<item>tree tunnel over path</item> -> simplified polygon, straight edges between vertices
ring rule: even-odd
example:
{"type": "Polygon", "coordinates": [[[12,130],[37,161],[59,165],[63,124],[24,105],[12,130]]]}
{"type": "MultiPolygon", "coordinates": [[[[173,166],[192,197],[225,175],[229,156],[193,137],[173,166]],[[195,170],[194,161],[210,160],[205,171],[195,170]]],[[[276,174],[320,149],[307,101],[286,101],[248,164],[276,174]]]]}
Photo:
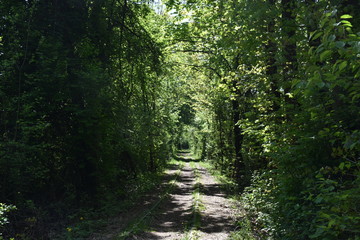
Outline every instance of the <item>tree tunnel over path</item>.
{"type": "MultiPolygon", "coordinates": [[[[206,182],[212,182],[200,164],[210,164],[230,185],[244,216],[232,238],[247,239],[358,239],[360,230],[359,206],[360,198],[360,83],[360,2],[355,0],[256,0],[252,1],[168,0],[144,1],[122,0],[15,0],[0,0],[0,239],[57,239],[83,239],[98,231],[102,220],[117,216],[133,202],[140,201],[142,195],[161,185],[161,175],[179,151],[188,151],[201,162],[185,163],[179,180],[184,189],[177,187],[172,195],[174,207],[180,211],[175,199],[195,190],[196,174],[206,182]]],[[[205,209],[199,231],[205,236],[221,227],[226,233],[230,226],[223,215],[217,223],[205,209]]],[[[216,186],[207,186],[204,182],[203,204],[210,206],[216,196],[221,197],[216,186]],[[207,192],[214,197],[206,203],[207,192]]],[[[166,234],[155,226],[174,227],[160,215],[154,223],[154,237],[166,234]]],[[[170,213],[167,203],[161,211],[170,213]]]]}

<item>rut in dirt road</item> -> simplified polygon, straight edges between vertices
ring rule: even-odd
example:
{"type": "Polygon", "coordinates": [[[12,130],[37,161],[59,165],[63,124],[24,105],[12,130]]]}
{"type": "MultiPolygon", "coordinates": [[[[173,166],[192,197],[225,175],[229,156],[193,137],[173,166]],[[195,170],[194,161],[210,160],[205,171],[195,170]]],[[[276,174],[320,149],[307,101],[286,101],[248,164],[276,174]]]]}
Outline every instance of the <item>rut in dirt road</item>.
{"type": "Polygon", "coordinates": [[[230,202],[226,199],[226,195],[221,191],[221,185],[216,182],[213,176],[210,175],[206,169],[199,167],[198,170],[200,178],[200,200],[205,208],[201,212],[201,218],[199,232],[199,239],[210,240],[219,240],[228,239],[230,232],[234,230],[234,224],[233,213],[230,202]]]}
{"type": "Polygon", "coordinates": [[[192,169],[187,164],[182,168],[173,190],[169,195],[162,203],[159,207],[156,215],[155,213],[149,226],[150,231],[142,233],[136,236],[133,236],[127,239],[181,239],[184,237],[184,233],[187,226],[192,217],[192,198],[193,187],[195,183],[195,177],[192,169]]]}
{"type": "Polygon", "coordinates": [[[182,169],[172,191],[166,199],[162,202],[150,221],[148,231],[131,236],[126,239],[163,239],[167,240],[184,239],[223,240],[227,239],[230,233],[234,228],[230,203],[222,192],[221,187],[207,171],[205,168],[199,167],[199,163],[195,162],[185,155],[183,158],[185,165],[182,169]],[[194,194],[196,192],[200,193],[198,195],[194,194]]]}

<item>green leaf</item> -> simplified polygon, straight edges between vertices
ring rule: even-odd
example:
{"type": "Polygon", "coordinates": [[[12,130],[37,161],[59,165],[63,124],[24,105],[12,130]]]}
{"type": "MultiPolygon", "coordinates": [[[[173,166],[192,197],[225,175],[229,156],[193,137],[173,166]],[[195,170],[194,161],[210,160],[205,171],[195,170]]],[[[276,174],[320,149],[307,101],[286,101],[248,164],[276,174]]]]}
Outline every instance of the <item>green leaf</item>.
{"type": "Polygon", "coordinates": [[[316,198],[314,202],[317,204],[321,203],[323,200],[324,199],[320,196],[316,197],[316,198]]]}
{"type": "Polygon", "coordinates": [[[336,38],[337,37],[333,34],[328,37],[328,41],[333,42],[336,38]]]}
{"type": "Polygon", "coordinates": [[[324,61],[325,60],[331,55],[332,51],[330,50],[326,50],[320,54],[320,61],[324,61]]]}
{"type": "Polygon", "coordinates": [[[336,224],[336,220],[335,219],[331,219],[328,224],[329,228],[330,227],[336,224]]]}
{"type": "Polygon", "coordinates": [[[343,61],[343,62],[339,64],[339,71],[341,72],[347,65],[347,61],[343,61]]]}
{"type": "Polygon", "coordinates": [[[344,19],[348,19],[353,18],[351,15],[347,14],[343,15],[339,18],[344,19]]]}
{"type": "Polygon", "coordinates": [[[344,25],[342,26],[352,27],[352,26],[351,22],[350,22],[346,20],[342,20],[341,23],[344,25]]]}
{"type": "Polygon", "coordinates": [[[309,79],[308,84],[307,82],[306,88],[310,89],[314,87],[315,86],[319,86],[317,87],[321,88],[326,84],[322,81],[321,74],[319,71],[317,71],[312,74],[313,76],[310,78],[309,79]]]}
{"type": "Polygon", "coordinates": [[[343,161],[341,164],[340,162],[339,169],[342,170],[343,170],[345,165],[345,163],[343,161]]]}
{"type": "Polygon", "coordinates": [[[316,232],[308,237],[312,238],[317,238],[322,235],[325,229],[322,227],[318,227],[320,228],[317,228],[316,232]]]}
{"type": "Polygon", "coordinates": [[[317,33],[312,36],[314,37],[311,37],[311,41],[312,39],[313,41],[317,39],[324,34],[322,33],[324,32],[317,32],[317,33]]]}
{"type": "Polygon", "coordinates": [[[343,48],[345,46],[345,42],[341,41],[336,41],[335,44],[336,47],[339,48],[343,48]]]}

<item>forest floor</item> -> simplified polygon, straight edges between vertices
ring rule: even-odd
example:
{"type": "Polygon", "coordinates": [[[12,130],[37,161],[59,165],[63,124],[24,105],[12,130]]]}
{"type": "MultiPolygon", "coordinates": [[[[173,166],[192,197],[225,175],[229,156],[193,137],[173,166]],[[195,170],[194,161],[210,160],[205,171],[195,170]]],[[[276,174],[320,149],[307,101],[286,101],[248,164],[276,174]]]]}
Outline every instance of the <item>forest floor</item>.
{"type": "Polygon", "coordinates": [[[111,221],[107,227],[100,233],[93,234],[88,240],[110,240],[114,239],[155,240],[161,239],[172,240],[185,240],[189,239],[210,240],[226,240],[235,228],[235,215],[231,201],[227,199],[226,194],[222,191],[221,184],[217,183],[212,175],[197,161],[188,153],[181,153],[178,158],[177,164],[171,164],[164,177],[164,184],[154,191],[141,198],[139,202],[126,212],[111,221]]]}

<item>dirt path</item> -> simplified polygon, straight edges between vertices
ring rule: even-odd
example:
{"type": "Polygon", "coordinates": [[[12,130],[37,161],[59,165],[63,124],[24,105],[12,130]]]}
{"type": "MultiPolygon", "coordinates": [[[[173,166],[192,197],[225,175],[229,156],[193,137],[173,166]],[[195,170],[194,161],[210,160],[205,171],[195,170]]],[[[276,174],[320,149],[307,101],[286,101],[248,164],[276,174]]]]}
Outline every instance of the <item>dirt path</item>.
{"type": "Polygon", "coordinates": [[[206,169],[199,166],[199,163],[191,161],[191,157],[183,157],[186,162],[179,176],[172,192],[161,204],[149,224],[149,230],[145,232],[132,236],[126,239],[157,240],[157,239],[172,240],[196,239],[205,240],[224,240],[228,238],[230,233],[234,228],[230,205],[230,203],[226,198],[225,194],[222,193],[220,184],[215,181],[214,177],[209,174],[206,169]]]}
{"type": "Polygon", "coordinates": [[[223,240],[228,239],[230,232],[234,230],[233,219],[231,218],[232,212],[229,201],[221,190],[221,185],[216,182],[213,176],[197,162],[192,159],[190,154],[182,154],[179,159],[184,167],[180,168],[174,165],[166,174],[164,182],[171,182],[171,184],[166,184],[155,191],[142,198],[136,206],[112,221],[103,233],[93,234],[89,240],[109,240],[113,239],[144,240],[193,240],[197,239],[202,240],[223,240]],[[160,191],[169,192],[165,197],[160,191]],[[142,232],[135,231],[141,225],[142,232]],[[124,231],[127,232],[124,237],[124,231]],[[132,225],[128,224],[132,221],[132,225]]]}
{"type": "Polygon", "coordinates": [[[216,182],[213,176],[210,175],[205,168],[198,167],[198,170],[200,178],[200,200],[204,207],[204,209],[200,212],[201,218],[200,226],[199,231],[200,235],[199,239],[210,240],[220,240],[229,238],[229,233],[234,230],[234,225],[233,220],[231,216],[233,215],[230,203],[221,189],[221,185],[216,182]]]}
{"type": "Polygon", "coordinates": [[[159,239],[168,240],[183,239],[185,236],[185,230],[189,227],[188,225],[192,218],[192,208],[193,198],[192,194],[195,181],[195,177],[192,169],[187,162],[184,167],[183,167],[172,192],[159,207],[152,219],[149,225],[150,231],[145,232],[135,236],[131,236],[129,239],[154,239],[152,240],[159,239]]]}

